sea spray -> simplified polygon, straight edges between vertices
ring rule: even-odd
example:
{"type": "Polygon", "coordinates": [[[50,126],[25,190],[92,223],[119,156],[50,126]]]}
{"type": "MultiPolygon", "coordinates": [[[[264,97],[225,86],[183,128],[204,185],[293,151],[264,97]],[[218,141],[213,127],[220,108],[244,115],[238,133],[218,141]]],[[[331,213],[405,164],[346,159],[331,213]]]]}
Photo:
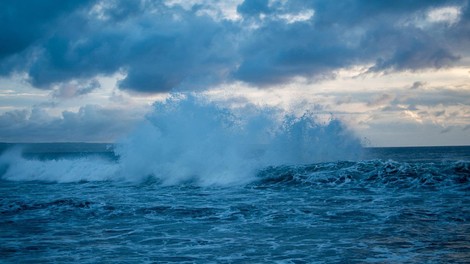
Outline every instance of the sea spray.
{"type": "Polygon", "coordinates": [[[318,123],[310,112],[299,117],[287,114],[275,108],[249,106],[233,109],[220,106],[203,98],[189,95],[174,95],[165,101],[155,103],[153,111],[147,114],[145,120],[131,133],[115,144],[115,153],[119,158],[114,161],[93,157],[84,157],[72,159],[33,160],[22,157],[18,152],[4,153],[0,158],[0,164],[4,168],[2,178],[12,180],[36,180],[66,182],[75,181],[96,181],[116,179],[138,182],[151,177],[166,185],[171,185],[187,182],[197,185],[233,185],[243,184],[253,181],[259,171],[269,166],[304,164],[329,161],[357,159],[361,148],[359,141],[339,120],[332,120],[327,123],[318,123]]]}
{"type": "Polygon", "coordinates": [[[79,157],[71,159],[62,158],[46,160],[34,158],[27,158],[22,155],[23,149],[19,147],[15,147],[4,152],[0,157],[0,174],[2,179],[21,181],[42,181],[59,182],[63,183],[68,182],[91,181],[100,181],[113,180],[117,174],[118,167],[115,163],[102,157],[95,156],[79,157]]]}
{"type": "Polygon", "coordinates": [[[165,102],[155,104],[153,112],[147,115],[146,121],[131,134],[118,144],[115,151],[120,157],[121,168],[126,177],[139,177],[154,176],[167,185],[187,181],[195,182],[200,185],[223,184],[243,184],[252,180],[258,171],[264,167],[291,164],[299,164],[356,158],[361,148],[359,141],[339,120],[333,120],[323,125],[316,123],[312,114],[306,114],[300,117],[284,115],[278,110],[271,108],[259,108],[251,106],[232,110],[193,96],[170,98],[165,102]]]}

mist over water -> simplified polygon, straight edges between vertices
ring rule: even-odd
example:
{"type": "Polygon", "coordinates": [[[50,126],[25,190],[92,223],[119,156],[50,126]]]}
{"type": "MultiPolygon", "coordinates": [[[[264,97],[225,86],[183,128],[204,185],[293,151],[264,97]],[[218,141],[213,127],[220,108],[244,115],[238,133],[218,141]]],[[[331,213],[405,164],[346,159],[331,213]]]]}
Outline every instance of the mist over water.
{"type": "Polygon", "coordinates": [[[164,102],[155,103],[153,110],[134,131],[115,144],[114,150],[117,160],[109,160],[94,156],[89,156],[70,159],[37,160],[24,158],[18,149],[3,154],[0,159],[4,173],[3,178],[11,180],[37,180],[62,182],[116,180],[139,181],[154,177],[164,185],[170,185],[188,182],[198,185],[232,185],[245,184],[255,179],[257,172],[268,166],[307,164],[318,162],[357,159],[362,149],[359,140],[338,120],[332,120],[326,123],[319,123],[311,112],[298,117],[287,114],[278,109],[250,106],[234,109],[225,108],[200,97],[180,95],[174,95],[164,102]]]}

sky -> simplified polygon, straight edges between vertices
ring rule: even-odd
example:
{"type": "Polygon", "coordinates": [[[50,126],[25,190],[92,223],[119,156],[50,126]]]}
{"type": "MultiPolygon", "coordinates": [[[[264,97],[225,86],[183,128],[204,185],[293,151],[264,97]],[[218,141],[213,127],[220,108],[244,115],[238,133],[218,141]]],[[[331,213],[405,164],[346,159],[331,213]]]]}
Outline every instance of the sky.
{"type": "Polygon", "coordinates": [[[153,102],[164,100],[175,93],[194,93],[226,107],[235,107],[246,104],[274,107],[300,115],[304,112],[314,113],[320,119],[336,118],[342,121],[368,146],[470,145],[470,1],[410,0],[380,1],[354,0],[329,1],[323,0],[211,0],[30,0],[26,1],[2,0],[0,4],[0,142],[113,142],[131,131],[151,111],[153,102]]]}

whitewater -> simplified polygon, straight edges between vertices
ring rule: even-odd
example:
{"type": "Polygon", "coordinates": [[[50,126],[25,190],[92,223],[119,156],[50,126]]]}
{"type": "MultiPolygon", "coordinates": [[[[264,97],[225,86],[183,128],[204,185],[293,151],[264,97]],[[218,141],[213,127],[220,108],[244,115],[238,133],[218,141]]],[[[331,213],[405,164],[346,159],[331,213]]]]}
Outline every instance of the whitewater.
{"type": "Polygon", "coordinates": [[[114,144],[0,144],[0,263],[71,263],[362,263],[469,263],[470,256],[470,147],[384,148],[363,148],[358,137],[339,120],[318,121],[314,113],[291,115],[277,109],[249,105],[237,108],[225,108],[213,102],[190,96],[173,96],[164,102],[156,103],[153,110],[133,132],[114,144]]]}

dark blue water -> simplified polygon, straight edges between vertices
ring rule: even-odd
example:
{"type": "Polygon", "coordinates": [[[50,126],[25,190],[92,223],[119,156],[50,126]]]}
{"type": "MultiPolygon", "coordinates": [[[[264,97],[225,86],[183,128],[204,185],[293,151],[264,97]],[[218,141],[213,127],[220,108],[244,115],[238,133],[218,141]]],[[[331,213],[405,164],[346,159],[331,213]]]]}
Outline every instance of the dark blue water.
{"type": "Polygon", "coordinates": [[[387,148],[365,149],[359,160],[316,163],[307,165],[263,167],[251,178],[235,183],[231,180],[228,184],[201,184],[200,179],[190,178],[170,184],[150,175],[135,181],[115,177],[120,158],[110,146],[77,144],[27,145],[22,151],[7,151],[12,145],[2,145],[0,166],[0,263],[37,263],[42,262],[67,263],[350,263],[470,263],[470,147],[402,148],[387,148]]]}

